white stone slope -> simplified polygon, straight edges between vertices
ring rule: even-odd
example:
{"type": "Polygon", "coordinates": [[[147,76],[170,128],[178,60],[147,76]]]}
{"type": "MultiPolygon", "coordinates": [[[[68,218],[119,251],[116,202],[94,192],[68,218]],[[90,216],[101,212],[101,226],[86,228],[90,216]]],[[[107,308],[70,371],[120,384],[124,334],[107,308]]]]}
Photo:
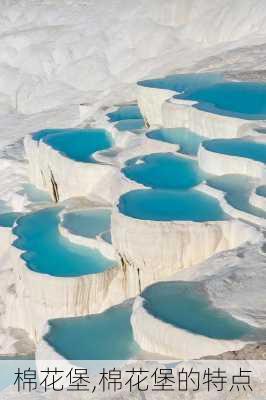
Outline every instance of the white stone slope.
{"type": "Polygon", "coordinates": [[[52,2],[44,3],[40,0],[36,0],[30,5],[22,0],[4,2],[1,12],[0,68],[1,72],[0,89],[0,102],[8,105],[3,110],[12,108],[24,113],[31,114],[53,108],[58,108],[67,104],[94,103],[113,103],[135,97],[132,88],[135,81],[143,78],[171,72],[177,68],[187,68],[207,57],[234,50],[240,54],[239,64],[243,66],[245,58],[249,69],[256,68],[256,58],[251,62],[242,50],[243,46],[253,46],[265,42],[265,10],[263,0],[235,1],[233,5],[229,0],[216,0],[214,4],[203,0],[170,0],[166,3],[162,0],[120,0],[116,1],[102,0],[93,0],[89,2],[64,1],[56,5],[52,2]]]}
{"type": "Polygon", "coordinates": [[[0,132],[0,149],[3,144],[12,143],[26,134],[45,127],[64,127],[77,126],[81,120],[90,118],[102,105],[108,105],[135,99],[135,81],[177,72],[221,70],[234,70],[237,77],[240,70],[263,70],[266,64],[265,56],[263,59],[265,37],[265,8],[262,0],[235,1],[232,7],[231,0],[217,0],[213,3],[193,0],[169,0],[166,5],[165,0],[149,0],[125,1],[93,0],[89,2],[63,1],[56,5],[52,2],[44,4],[42,0],[37,0],[30,5],[23,0],[14,1],[8,0],[1,7],[0,68],[0,121],[3,128],[0,132]]]}
{"type": "MultiPolygon", "coordinates": [[[[0,193],[0,199],[11,211],[12,209],[19,212],[24,211],[28,203],[27,196],[20,193],[23,191],[23,185],[28,183],[27,172],[27,167],[26,163],[21,160],[16,160],[4,157],[6,158],[0,159],[0,174],[1,178],[0,193]]],[[[2,208],[0,204],[0,212],[5,212],[2,208]]]]}

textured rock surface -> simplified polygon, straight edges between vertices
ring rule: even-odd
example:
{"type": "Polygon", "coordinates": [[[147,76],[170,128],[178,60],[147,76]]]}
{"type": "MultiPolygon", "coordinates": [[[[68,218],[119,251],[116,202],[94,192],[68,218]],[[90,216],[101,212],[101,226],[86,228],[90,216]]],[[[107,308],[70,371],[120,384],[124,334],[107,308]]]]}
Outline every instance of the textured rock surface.
{"type": "Polygon", "coordinates": [[[217,252],[230,249],[240,245],[252,239],[253,229],[247,225],[235,220],[216,222],[208,222],[204,223],[175,221],[169,222],[141,220],[129,217],[119,212],[118,209],[114,209],[112,216],[112,241],[117,253],[119,256],[123,265],[129,270],[137,270],[139,275],[140,287],[142,289],[155,281],[169,277],[174,274],[180,269],[195,265],[203,261],[217,252]],[[199,247],[199,237],[202,239],[199,247]]]}

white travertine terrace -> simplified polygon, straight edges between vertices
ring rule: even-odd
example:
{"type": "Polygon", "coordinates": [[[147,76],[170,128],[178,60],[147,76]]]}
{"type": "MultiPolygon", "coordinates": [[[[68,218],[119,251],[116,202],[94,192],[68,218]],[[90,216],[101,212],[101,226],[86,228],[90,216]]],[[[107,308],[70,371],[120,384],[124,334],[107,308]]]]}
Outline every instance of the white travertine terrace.
{"type": "Polygon", "coordinates": [[[131,323],[133,328],[134,338],[145,351],[164,354],[174,359],[195,359],[203,357],[207,355],[217,355],[227,351],[238,350],[244,347],[247,343],[246,341],[236,340],[220,340],[197,334],[192,333],[188,331],[174,326],[156,318],[147,311],[143,305],[144,299],[140,296],[134,301],[133,312],[131,318],[131,323]]]}
{"type": "MultiPolygon", "coordinates": [[[[10,278],[15,288],[7,293],[7,311],[2,318],[4,327],[14,326],[25,329],[36,343],[41,339],[44,325],[48,319],[86,315],[92,313],[98,313],[129,298],[137,296],[149,285],[167,279],[189,267],[196,266],[215,254],[257,242],[260,235],[255,228],[242,220],[263,228],[266,224],[263,219],[236,209],[227,202],[224,192],[211,188],[204,182],[198,185],[197,189],[217,198],[222,208],[232,218],[224,221],[203,222],[183,221],[151,221],[132,218],[121,213],[116,205],[121,195],[135,189],[146,189],[143,185],[127,178],[120,170],[128,159],[148,154],[179,151],[178,145],[153,140],[142,134],[119,132],[113,124],[104,117],[99,127],[109,130],[115,140],[114,148],[94,153],[95,163],[77,162],[65,156],[42,141],[35,141],[30,134],[24,140],[26,155],[29,162],[29,174],[31,182],[50,193],[56,201],[82,196],[98,204],[113,206],[111,229],[112,246],[100,237],[88,238],[72,233],[61,224],[58,229],[62,235],[74,243],[97,249],[107,258],[117,259],[117,266],[100,273],[75,277],[57,277],[32,271],[21,257],[22,252],[10,244],[14,239],[10,229],[4,229],[5,242],[14,274],[10,278]]],[[[185,127],[209,138],[231,138],[257,134],[256,128],[260,125],[260,121],[251,121],[205,112],[193,107],[194,102],[173,99],[175,92],[138,85],[138,102],[147,125],[170,128],[185,127]]],[[[144,350],[180,358],[199,357],[242,348],[247,343],[240,340],[216,340],[173,327],[151,316],[142,305],[142,297],[137,297],[132,318],[135,338],[144,350]]],[[[235,157],[206,150],[202,144],[198,152],[199,167],[210,174],[245,174],[256,178],[261,185],[265,179],[265,165],[243,157],[235,157]]],[[[266,200],[253,191],[249,202],[264,210],[266,200]]],[[[87,106],[84,106],[84,119],[87,106]]],[[[264,141],[263,135],[259,140],[264,141]]]]}
{"type": "Polygon", "coordinates": [[[184,127],[196,132],[200,135],[210,138],[234,138],[243,136],[246,132],[251,131],[260,124],[265,125],[265,121],[253,120],[249,120],[225,115],[217,114],[201,110],[195,107],[196,101],[173,98],[179,93],[166,89],[147,87],[140,82],[138,85],[138,103],[141,111],[149,125],[154,126],[162,126],[166,128],[184,127]]]}
{"type": "Polygon", "coordinates": [[[165,102],[164,102],[161,109],[163,126],[166,128],[173,128],[179,126],[183,126],[204,136],[211,138],[233,138],[241,136],[247,131],[257,124],[260,121],[255,121],[219,114],[217,114],[201,110],[195,107],[196,101],[194,101],[172,98],[165,102]]]}
{"type": "Polygon", "coordinates": [[[58,277],[36,272],[28,268],[25,262],[21,257],[22,251],[12,246],[10,250],[10,254],[15,281],[15,293],[9,293],[7,297],[7,303],[9,312],[6,314],[3,322],[4,326],[14,326],[22,328],[29,332],[35,343],[40,339],[43,325],[48,319],[83,315],[100,312],[118,302],[122,302],[127,297],[123,271],[119,265],[100,273],[94,274],[90,274],[77,277],[58,277]]]}
{"type": "Polygon", "coordinates": [[[138,270],[140,286],[141,290],[152,283],[167,278],[174,274],[180,269],[189,267],[199,263],[216,253],[239,246],[248,241],[252,241],[254,233],[254,229],[250,226],[240,221],[233,219],[222,221],[209,222],[177,221],[156,221],[142,220],[130,217],[123,214],[115,207],[112,214],[112,242],[124,265],[129,268],[138,270]],[[199,237],[201,238],[199,246],[199,237]]]}
{"type": "Polygon", "coordinates": [[[50,146],[41,141],[39,142],[34,140],[31,135],[27,135],[24,141],[26,155],[29,162],[29,176],[31,181],[40,189],[48,191],[55,200],[60,201],[68,199],[72,197],[77,197],[84,196],[89,198],[92,197],[100,202],[105,202],[110,203],[112,198],[111,188],[111,184],[113,177],[116,173],[117,169],[111,165],[105,165],[97,163],[88,163],[75,161],[65,156],[61,153],[50,146]]]}
{"type": "MultiPolygon", "coordinates": [[[[45,128],[69,128],[85,122],[101,127],[102,120],[96,112],[111,104],[120,104],[134,99],[137,91],[146,126],[162,126],[166,128],[186,127],[208,138],[233,138],[248,135],[257,135],[256,128],[265,127],[266,121],[254,121],[220,115],[199,110],[191,102],[174,99],[176,92],[134,85],[137,80],[183,71],[230,71],[238,80],[239,70],[243,70],[242,76],[265,80],[265,14],[265,0],[167,0],[106,0],[49,2],[16,0],[1,2],[0,98],[1,195],[16,211],[31,211],[26,198],[16,192],[25,166],[19,141],[25,134],[45,128]]],[[[9,326],[22,326],[37,341],[43,333],[42,324],[48,318],[83,315],[92,310],[101,310],[138,293],[141,286],[177,271],[174,256],[190,265],[200,259],[220,250],[244,244],[236,253],[242,268],[245,240],[255,241],[256,231],[240,221],[226,221],[221,223],[184,224],[134,220],[117,213],[115,208],[113,219],[122,225],[113,227],[116,248],[132,256],[133,265],[128,265],[126,256],[121,258],[122,265],[100,274],[75,278],[58,278],[29,270],[20,256],[20,251],[12,246],[13,238],[11,228],[0,227],[1,245],[1,319],[9,326]],[[166,263],[166,268],[155,269],[153,261],[166,263]],[[181,254],[186,245],[196,255],[181,254]],[[181,225],[185,240],[189,237],[188,243],[182,243],[181,225]],[[151,268],[146,268],[146,257],[151,268]]],[[[115,205],[121,194],[142,186],[121,176],[119,171],[127,159],[154,152],[177,151],[176,146],[131,134],[116,136],[117,155],[109,158],[103,151],[95,155],[99,163],[85,165],[66,158],[43,143],[39,144],[28,137],[24,140],[31,181],[38,187],[47,191],[60,201],[73,196],[85,196],[99,204],[115,205]]],[[[247,315],[255,316],[261,321],[265,309],[257,307],[265,295],[265,273],[260,275],[256,256],[259,251],[265,256],[265,242],[263,247],[253,253],[245,272],[239,268],[237,277],[232,267],[234,289],[223,278],[226,257],[225,253],[219,255],[222,276],[217,275],[217,285],[224,286],[220,291],[232,310],[235,306],[236,289],[247,315]],[[261,278],[254,282],[254,275],[261,278]]],[[[201,158],[203,168],[222,173],[248,173],[259,178],[258,185],[265,184],[266,173],[253,162],[232,158],[204,153],[201,158]]],[[[175,349],[169,350],[170,357],[182,351],[185,357],[211,354],[212,349],[223,351],[232,346],[189,335],[183,330],[175,349]]],[[[266,223],[263,219],[236,209],[227,203],[224,192],[215,191],[203,184],[197,188],[216,196],[225,212],[235,219],[242,219],[256,225],[263,231],[266,223]]],[[[73,235],[61,227],[61,234],[73,242],[97,248],[106,256],[114,257],[114,249],[105,242],[73,235]]],[[[152,338],[159,353],[166,346],[167,330],[156,325],[147,326],[143,315],[143,327],[152,338]]],[[[249,202],[263,211],[266,207],[266,199],[253,190],[249,202]]],[[[196,266],[182,270],[192,276],[200,267],[196,266]]],[[[139,335],[139,342],[146,346],[144,336],[139,335]]],[[[213,271],[215,263],[210,259],[209,271],[213,271]]],[[[217,292],[215,284],[213,293],[217,292]]]]}
{"type": "Polygon", "coordinates": [[[199,167],[206,172],[219,176],[227,174],[242,174],[255,178],[262,180],[264,179],[266,167],[264,163],[247,158],[246,157],[234,156],[213,151],[210,150],[205,147],[204,142],[200,145],[198,153],[199,167]]]}
{"type": "MultiPolygon", "coordinates": [[[[204,183],[204,182],[197,186],[197,189],[213,196],[218,199],[221,206],[226,213],[236,220],[239,219],[251,224],[257,226],[264,228],[266,227],[266,221],[264,218],[254,215],[250,213],[236,208],[231,205],[226,198],[227,193],[221,190],[216,189],[207,185],[208,184],[204,183]]],[[[252,242],[256,240],[257,234],[256,236],[254,231],[254,236],[252,242]]],[[[252,204],[251,197],[248,201],[252,204]]]]}
{"type": "MultiPolygon", "coordinates": [[[[127,180],[119,170],[127,160],[138,156],[160,152],[175,152],[179,149],[178,145],[156,141],[150,139],[144,135],[138,135],[123,133],[119,132],[111,123],[105,122],[101,127],[109,130],[115,140],[115,147],[106,150],[109,151],[117,150],[116,156],[112,158],[106,156],[105,151],[99,151],[93,154],[93,158],[97,161],[93,163],[78,162],[67,157],[42,141],[37,141],[33,139],[32,135],[27,135],[24,140],[24,144],[26,156],[29,163],[28,168],[30,181],[38,188],[49,192],[52,198],[58,197],[59,202],[74,197],[84,196],[97,202],[110,205],[115,203],[120,196],[134,186],[134,182],[127,180]]],[[[142,187],[135,183],[135,187],[142,187]]]]}
{"type": "MultiPolygon", "coordinates": [[[[265,328],[266,315],[265,310],[265,296],[258,295],[257,291],[264,290],[265,284],[264,278],[266,268],[265,255],[260,249],[264,242],[263,234],[254,230],[253,243],[225,252],[221,256],[217,255],[207,260],[191,271],[186,270],[172,277],[172,281],[198,281],[202,283],[206,294],[209,298],[211,305],[227,312],[234,317],[256,328],[265,328]],[[243,292],[246,298],[243,302],[243,292]],[[256,292],[252,285],[255,284],[256,292]]],[[[145,351],[160,351],[169,356],[184,359],[198,358],[225,352],[230,349],[235,351],[245,346],[248,342],[247,338],[243,340],[220,340],[193,333],[165,322],[151,314],[145,306],[145,298],[139,295],[134,302],[131,320],[135,339],[145,351]]],[[[256,341],[255,337],[249,336],[250,341],[256,341]]]]}
{"type": "MultiPolygon", "coordinates": [[[[84,315],[101,311],[130,297],[136,296],[146,287],[155,282],[169,278],[181,269],[196,265],[216,254],[257,240],[256,230],[246,223],[239,221],[239,218],[263,226],[263,220],[233,208],[226,200],[223,192],[213,189],[202,183],[197,189],[216,197],[224,210],[233,219],[211,222],[173,221],[167,222],[141,220],[124,215],[114,205],[112,216],[112,246],[99,238],[92,239],[74,235],[61,225],[59,227],[61,234],[73,242],[98,249],[107,257],[113,258],[117,255],[121,264],[102,273],[74,278],[59,278],[30,271],[21,258],[19,249],[12,249],[16,275],[17,292],[26,314],[16,323],[30,331],[36,342],[40,338],[42,326],[47,318],[84,315]],[[31,326],[27,316],[31,307],[36,317],[29,319],[39,321],[31,326]],[[30,281],[33,289],[26,291],[30,281]],[[202,240],[199,247],[199,236],[202,240]]],[[[125,177],[120,170],[128,159],[141,155],[166,151],[177,152],[178,145],[152,140],[143,135],[119,133],[112,122],[104,121],[102,127],[109,130],[115,139],[114,156],[110,157],[107,151],[95,152],[94,159],[105,164],[82,163],[69,159],[43,142],[34,141],[30,135],[25,138],[25,148],[30,165],[29,169],[31,180],[37,187],[47,190],[53,195],[54,189],[51,179],[51,170],[57,186],[59,201],[70,197],[85,196],[115,205],[122,194],[134,189],[144,189],[144,186],[125,177]]],[[[159,89],[147,88],[140,85],[138,89],[139,96],[138,100],[146,121],[153,126],[162,124],[166,127],[184,126],[199,132],[198,126],[202,127],[201,134],[210,137],[237,137],[240,131],[252,130],[252,125],[240,119],[226,117],[200,111],[192,106],[194,102],[185,102],[169,98],[176,92],[159,89]]],[[[245,158],[233,157],[208,151],[201,145],[199,152],[199,166],[205,171],[219,175],[226,173],[244,173],[262,179],[264,164],[245,158]]],[[[217,353],[243,347],[243,342],[215,341],[213,352],[217,353]]],[[[195,342],[206,340],[198,346],[205,355],[211,339],[195,336],[195,342]]],[[[11,313],[7,319],[7,325],[18,316],[11,313]]],[[[151,351],[165,353],[165,349],[155,347],[151,351]]],[[[187,332],[180,330],[177,337],[181,338],[187,332]]],[[[8,300],[14,305],[15,298],[10,295],[8,300]]],[[[186,357],[184,348],[178,350],[186,357]]]]}

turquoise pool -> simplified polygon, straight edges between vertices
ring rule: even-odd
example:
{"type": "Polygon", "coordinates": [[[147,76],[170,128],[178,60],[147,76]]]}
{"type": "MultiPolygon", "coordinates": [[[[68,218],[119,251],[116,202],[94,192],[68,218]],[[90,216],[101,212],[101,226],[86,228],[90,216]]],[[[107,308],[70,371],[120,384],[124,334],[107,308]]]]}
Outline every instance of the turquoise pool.
{"type": "Polygon", "coordinates": [[[209,301],[206,294],[198,283],[194,282],[162,282],[151,286],[144,290],[141,296],[145,299],[144,306],[147,311],[158,319],[177,327],[193,333],[216,339],[233,340],[240,339],[244,340],[255,334],[257,329],[233,317],[228,313],[212,306],[209,301]]]}
{"type": "Polygon", "coordinates": [[[44,338],[57,352],[65,358],[71,360],[124,360],[136,357],[141,350],[134,340],[130,320],[132,309],[132,304],[123,304],[111,308],[100,314],[92,315],[81,317],[50,320],[49,325],[50,329],[44,338]]]}
{"type": "Polygon", "coordinates": [[[27,215],[21,218],[17,221],[17,225],[13,230],[14,234],[19,238],[14,243],[15,246],[23,251],[22,257],[25,261],[28,267],[34,271],[55,276],[66,277],[77,276],[102,272],[107,269],[115,265],[115,262],[106,258],[97,250],[75,244],[60,235],[58,228],[60,208],[48,208],[27,215]]]}
{"type": "Polygon", "coordinates": [[[152,139],[167,142],[173,144],[177,144],[180,146],[179,153],[196,156],[200,145],[203,140],[207,139],[202,136],[198,135],[197,133],[193,132],[188,129],[184,128],[177,128],[169,129],[163,128],[158,130],[152,131],[147,133],[146,136],[152,139]]]}
{"type": "Polygon", "coordinates": [[[260,143],[256,143],[256,142],[243,139],[215,139],[211,140],[207,140],[203,143],[203,147],[207,150],[218,153],[233,156],[248,158],[257,161],[261,162],[266,163],[266,144],[260,143]]]}
{"type": "Polygon", "coordinates": [[[113,141],[111,134],[103,129],[47,129],[33,134],[33,139],[37,141],[41,140],[67,157],[80,162],[94,162],[94,159],[90,156],[97,151],[103,150],[112,147],[113,141]]]}
{"type": "Polygon", "coordinates": [[[231,174],[233,175],[214,176],[208,179],[207,182],[208,185],[216,189],[221,190],[225,192],[225,198],[231,206],[241,211],[251,214],[260,218],[266,218],[266,211],[251,205],[249,200],[254,186],[253,180],[245,175],[231,174]]]}
{"type": "Polygon", "coordinates": [[[73,234],[82,236],[90,238],[94,238],[99,235],[105,232],[110,230],[111,220],[111,211],[108,209],[89,209],[85,210],[82,210],[64,213],[63,226],[69,230],[73,234]]]}
{"type": "Polygon", "coordinates": [[[111,122],[115,122],[123,120],[137,119],[142,119],[142,116],[140,112],[139,108],[137,104],[134,104],[130,105],[125,105],[121,106],[116,110],[113,112],[107,114],[107,116],[111,122]]]}
{"type": "Polygon", "coordinates": [[[193,107],[213,113],[248,119],[265,119],[266,115],[266,83],[246,82],[222,82],[210,86],[197,89],[197,88],[176,97],[179,98],[198,101],[199,103],[193,107]]]}
{"type": "Polygon", "coordinates": [[[142,86],[154,88],[172,90],[180,93],[183,92],[190,93],[190,91],[197,89],[208,87],[217,83],[224,81],[223,75],[218,73],[191,73],[189,74],[180,74],[170,75],[162,78],[139,81],[138,84],[142,86]]]}
{"type": "Polygon", "coordinates": [[[253,120],[266,118],[266,83],[260,82],[240,82],[226,81],[222,74],[214,73],[202,73],[198,74],[184,74],[168,76],[163,78],[147,80],[139,82],[139,85],[150,87],[173,90],[179,93],[175,97],[179,99],[192,100],[199,102],[193,106],[208,112],[253,120]]]}
{"type": "Polygon", "coordinates": [[[115,126],[119,131],[131,131],[135,133],[141,133],[141,128],[142,130],[145,126],[144,121],[143,119],[129,119],[127,120],[122,120],[116,123],[115,126]]]}
{"type": "Polygon", "coordinates": [[[197,185],[205,179],[205,174],[199,169],[197,161],[170,153],[157,153],[149,155],[135,158],[127,161],[125,168],[122,169],[122,173],[128,178],[141,184],[148,187],[162,189],[186,189],[197,185]]]}
{"type": "Polygon", "coordinates": [[[168,221],[178,220],[183,221],[198,221],[196,222],[225,220],[229,218],[223,211],[219,203],[215,198],[194,189],[184,191],[166,190],[161,190],[157,189],[153,190],[147,190],[136,190],[125,193],[120,197],[118,207],[121,213],[130,217],[145,220],[168,221]]]}

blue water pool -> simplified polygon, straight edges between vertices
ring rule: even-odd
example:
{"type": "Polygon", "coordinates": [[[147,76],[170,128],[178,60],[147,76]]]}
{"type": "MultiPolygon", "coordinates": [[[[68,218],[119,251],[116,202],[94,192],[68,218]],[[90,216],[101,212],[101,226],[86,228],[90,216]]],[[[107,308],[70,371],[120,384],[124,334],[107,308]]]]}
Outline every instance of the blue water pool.
{"type": "Polygon", "coordinates": [[[141,133],[141,131],[139,131],[145,127],[144,120],[142,119],[129,119],[127,120],[122,120],[116,123],[115,126],[119,131],[132,131],[135,133],[141,133]]]}
{"type": "Polygon", "coordinates": [[[140,348],[134,340],[130,320],[132,309],[132,304],[123,304],[112,308],[100,314],[90,315],[85,317],[58,319],[49,321],[50,330],[44,338],[57,352],[65,358],[71,360],[123,360],[133,358],[140,352],[140,348]]]}
{"type": "Polygon", "coordinates": [[[186,189],[197,185],[205,179],[205,174],[199,169],[197,161],[170,153],[157,153],[149,155],[135,158],[127,161],[126,166],[122,171],[126,177],[148,187],[163,189],[186,189]]]}
{"type": "Polygon", "coordinates": [[[266,218],[266,211],[265,211],[250,204],[250,196],[253,190],[254,184],[252,179],[245,175],[231,174],[233,175],[213,176],[207,180],[208,185],[214,188],[225,192],[225,198],[228,202],[232,206],[237,209],[261,218],[266,218]]]}
{"type": "Polygon", "coordinates": [[[202,136],[185,128],[177,128],[169,129],[164,128],[149,132],[146,134],[149,138],[174,144],[179,144],[180,148],[179,152],[183,154],[193,155],[193,156],[197,155],[199,147],[202,141],[207,139],[202,136]]]}
{"type": "Polygon", "coordinates": [[[265,119],[266,115],[266,83],[242,82],[222,82],[210,86],[197,89],[197,88],[176,97],[179,98],[198,101],[200,103],[194,106],[205,111],[225,115],[248,119],[265,119]]]}
{"type": "Polygon", "coordinates": [[[27,266],[34,271],[55,276],[78,276],[88,274],[99,273],[113,266],[115,262],[106,258],[97,250],[74,244],[65,238],[61,236],[58,229],[60,208],[48,208],[27,215],[19,219],[16,226],[13,231],[18,238],[13,244],[23,251],[22,257],[26,262],[27,266]]]}
{"type": "Polygon", "coordinates": [[[90,238],[94,238],[104,232],[110,230],[111,220],[111,211],[108,209],[88,209],[84,210],[69,212],[64,214],[63,225],[66,228],[72,233],[78,235],[90,238]]]}
{"type": "Polygon", "coordinates": [[[224,81],[223,75],[216,73],[192,73],[190,74],[180,74],[172,75],[161,78],[155,79],[151,79],[138,82],[139,85],[147,87],[162,89],[172,90],[178,92],[184,92],[188,93],[191,91],[196,89],[208,87],[217,83],[224,81]]]}
{"type": "Polygon", "coordinates": [[[226,81],[222,74],[212,73],[204,73],[202,74],[184,74],[168,76],[164,78],[148,80],[139,82],[139,84],[144,86],[165,89],[170,89],[179,93],[174,97],[179,99],[192,100],[199,102],[193,107],[209,112],[241,118],[250,119],[266,119],[266,83],[260,82],[240,82],[226,81]]]}
{"type": "Polygon", "coordinates": [[[219,203],[215,198],[194,189],[184,191],[164,190],[154,189],[156,190],[136,190],[125,193],[120,197],[118,207],[120,212],[131,217],[144,220],[169,221],[175,220],[188,221],[195,221],[199,222],[206,221],[215,221],[228,219],[228,217],[223,211],[219,203]]]}
{"type": "Polygon", "coordinates": [[[116,110],[113,112],[107,114],[108,117],[111,122],[115,122],[123,120],[136,119],[141,119],[142,117],[139,108],[137,104],[133,104],[131,105],[127,105],[121,106],[116,110]]]}
{"type": "Polygon", "coordinates": [[[214,139],[205,141],[203,145],[205,149],[210,151],[228,155],[248,158],[253,160],[258,161],[265,163],[266,161],[266,144],[253,142],[248,140],[242,139],[214,139]]]}
{"type": "Polygon", "coordinates": [[[37,141],[41,140],[67,157],[80,162],[94,162],[93,158],[91,157],[94,152],[106,149],[112,147],[113,143],[113,140],[109,132],[103,129],[47,129],[33,134],[33,139],[37,141]]]}
{"type": "Polygon", "coordinates": [[[157,318],[176,327],[181,328],[193,333],[203,335],[212,338],[229,340],[240,339],[244,340],[257,332],[255,328],[239,320],[234,318],[228,313],[213,307],[208,300],[206,294],[198,283],[192,282],[163,282],[151,286],[144,290],[142,296],[145,300],[144,306],[148,312],[157,318]]]}

